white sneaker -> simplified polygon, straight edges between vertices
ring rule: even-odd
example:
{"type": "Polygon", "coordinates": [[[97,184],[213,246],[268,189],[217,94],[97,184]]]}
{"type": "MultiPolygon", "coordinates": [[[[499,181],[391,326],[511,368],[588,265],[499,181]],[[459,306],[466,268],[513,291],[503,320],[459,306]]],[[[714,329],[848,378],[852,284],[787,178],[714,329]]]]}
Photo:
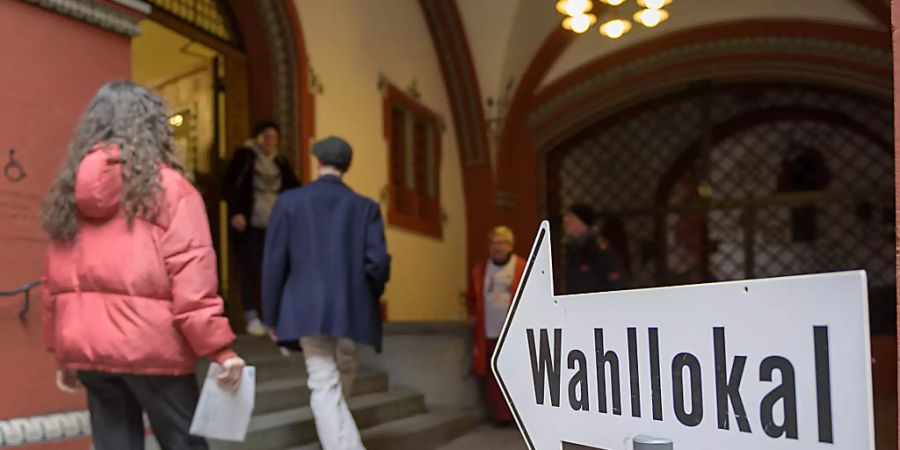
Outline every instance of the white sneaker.
{"type": "Polygon", "coordinates": [[[265,326],[263,324],[257,317],[248,322],[246,328],[246,332],[251,335],[257,337],[263,337],[267,335],[267,331],[265,326]]]}

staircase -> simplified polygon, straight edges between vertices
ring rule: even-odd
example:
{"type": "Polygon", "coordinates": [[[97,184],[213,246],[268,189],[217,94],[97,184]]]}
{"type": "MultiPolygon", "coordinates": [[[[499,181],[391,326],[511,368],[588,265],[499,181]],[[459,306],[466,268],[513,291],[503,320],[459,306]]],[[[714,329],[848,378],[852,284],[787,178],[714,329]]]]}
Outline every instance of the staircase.
{"type": "MultiPolygon", "coordinates": [[[[310,393],[306,385],[306,372],[301,354],[283,355],[267,340],[241,336],[233,347],[247,362],[257,368],[256,402],[246,441],[242,443],[210,441],[211,450],[310,450],[319,449],[312,412],[309,406],[310,393]]],[[[370,450],[423,450],[435,448],[470,431],[476,425],[477,415],[470,411],[430,411],[426,408],[424,396],[416,391],[390,387],[387,374],[361,367],[353,386],[353,391],[348,403],[361,433],[364,445],[370,450]]],[[[199,367],[198,377],[205,375],[207,367],[199,367]]]]}

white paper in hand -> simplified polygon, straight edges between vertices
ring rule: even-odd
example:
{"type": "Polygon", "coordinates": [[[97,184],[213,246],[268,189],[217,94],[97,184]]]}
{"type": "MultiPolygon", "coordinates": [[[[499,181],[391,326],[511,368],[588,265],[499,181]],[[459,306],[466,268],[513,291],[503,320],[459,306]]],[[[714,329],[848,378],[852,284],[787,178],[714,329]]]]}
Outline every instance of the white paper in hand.
{"type": "Polygon", "coordinates": [[[245,440],[251,416],[254,408],[255,392],[255,367],[249,366],[244,367],[240,386],[236,392],[230,392],[220,387],[216,377],[224,370],[219,364],[211,363],[203,385],[198,404],[189,430],[192,435],[213,439],[241,442],[245,440]]]}

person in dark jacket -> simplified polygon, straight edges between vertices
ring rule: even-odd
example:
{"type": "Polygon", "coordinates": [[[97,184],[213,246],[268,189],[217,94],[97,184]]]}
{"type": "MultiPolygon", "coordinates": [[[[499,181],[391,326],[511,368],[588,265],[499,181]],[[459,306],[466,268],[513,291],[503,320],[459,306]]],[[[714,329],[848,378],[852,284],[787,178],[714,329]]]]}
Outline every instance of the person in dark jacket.
{"type": "Polygon", "coordinates": [[[228,206],[231,227],[238,258],[241,293],[248,333],[257,336],[264,336],[266,331],[259,317],[260,301],[260,272],[264,242],[272,208],[279,193],[299,186],[299,182],[286,158],[278,154],[279,128],[275,122],[268,120],[260,123],[254,129],[254,139],[249,140],[236,151],[226,170],[224,193],[228,206]]]}
{"type": "Polygon", "coordinates": [[[266,243],[263,270],[263,315],[265,324],[275,330],[275,339],[280,343],[299,342],[306,362],[312,409],[320,442],[324,450],[354,450],[363,448],[356,425],[346,403],[356,370],[355,345],[361,343],[381,349],[381,320],[379,300],[389,278],[391,258],[387,252],[381,213],[378,203],[357,194],[341,180],[350,165],[353,153],[350,145],[340,138],[330,137],[314,144],[313,153],[319,161],[319,179],[302,188],[280,194],[272,213],[266,243]]]}
{"type": "Polygon", "coordinates": [[[575,204],[568,209],[563,218],[563,225],[564,231],[569,240],[566,247],[565,290],[567,294],[577,294],[610,291],[624,288],[623,266],[619,257],[590,229],[596,221],[596,214],[591,206],[584,204],[575,204]]]}

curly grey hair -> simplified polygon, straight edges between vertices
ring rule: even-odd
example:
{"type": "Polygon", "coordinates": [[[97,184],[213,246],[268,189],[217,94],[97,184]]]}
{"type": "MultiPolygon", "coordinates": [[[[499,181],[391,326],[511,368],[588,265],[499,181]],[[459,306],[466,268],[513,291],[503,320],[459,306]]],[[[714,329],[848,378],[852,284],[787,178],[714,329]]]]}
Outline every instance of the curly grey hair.
{"type": "Polygon", "coordinates": [[[99,143],[117,144],[121,148],[120,158],[123,165],[121,207],[130,225],[136,217],[152,221],[158,213],[158,199],[162,192],[160,170],[162,164],[183,173],[184,169],[178,158],[164,102],[160,97],[146,88],[129,81],[115,81],[102,86],[90,103],[77,129],[60,172],[51,187],[42,210],[42,225],[52,240],[65,241],[74,239],[78,232],[78,212],[75,195],[75,187],[77,172],[81,162],[93,146],[99,143]]]}

